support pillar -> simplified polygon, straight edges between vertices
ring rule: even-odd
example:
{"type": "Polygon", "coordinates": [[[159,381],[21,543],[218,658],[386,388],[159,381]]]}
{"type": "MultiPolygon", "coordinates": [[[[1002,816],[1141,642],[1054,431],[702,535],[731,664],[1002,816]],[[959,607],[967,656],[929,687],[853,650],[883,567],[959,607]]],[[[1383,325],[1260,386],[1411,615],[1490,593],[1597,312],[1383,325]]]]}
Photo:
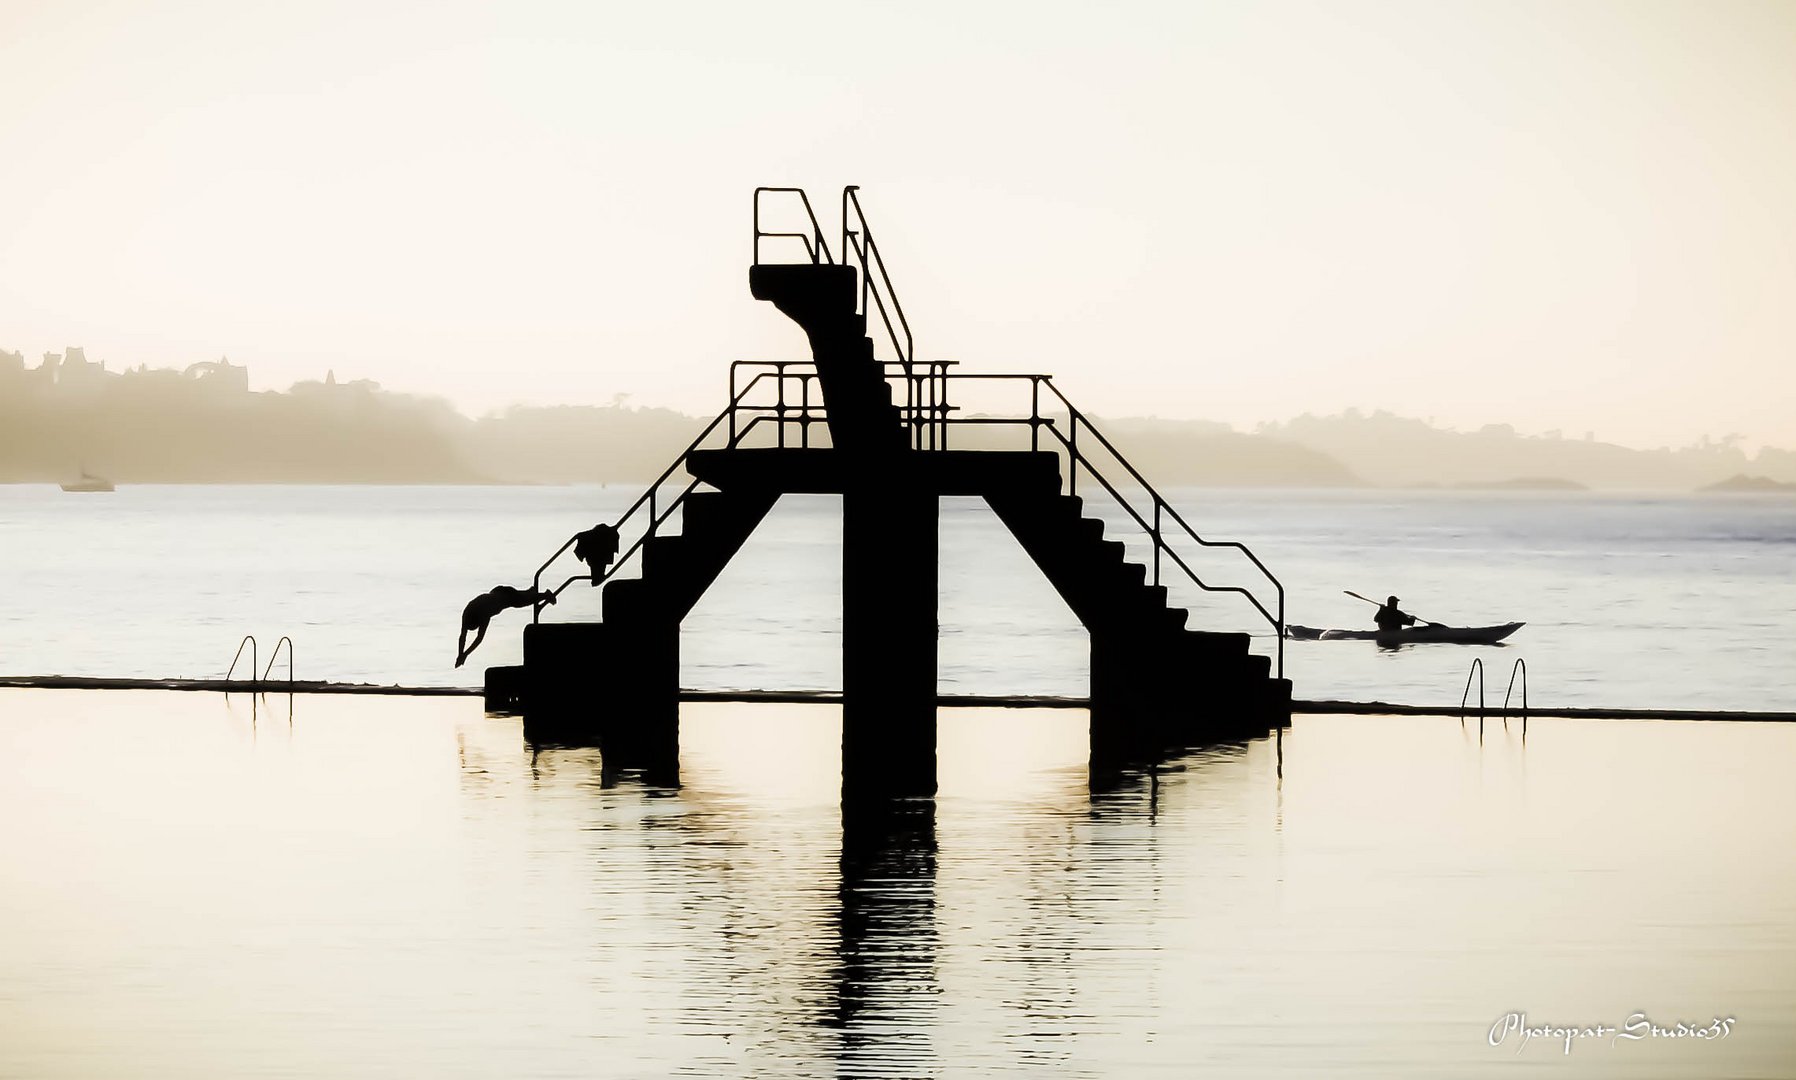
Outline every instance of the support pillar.
{"type": "Polygon", "coordinates": [[[644,768],[660,773],[677,761],[679,694],[679,623],[655,621],[626,624],[541,623],[527,627],[524,638],[525,666],[530,684],[524,703],[526,737],[533,742],[600,747],[610,768],[644,768]]]}
{"type": "Polygon", "coordinates": [[[843,799],[863,797],[932,796],[936,789],[936,722],[938,535],[939,500],[934,492],[908,489],[895,469],[878,482],[857,486],[843,496],[843,799]]]}

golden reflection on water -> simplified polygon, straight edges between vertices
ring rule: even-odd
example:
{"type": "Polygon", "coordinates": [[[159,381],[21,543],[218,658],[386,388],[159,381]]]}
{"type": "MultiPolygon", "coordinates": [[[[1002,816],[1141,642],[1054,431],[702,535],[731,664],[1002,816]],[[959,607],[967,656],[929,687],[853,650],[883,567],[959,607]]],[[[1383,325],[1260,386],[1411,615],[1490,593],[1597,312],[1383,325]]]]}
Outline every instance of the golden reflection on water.
{"type": "Polygon", "coordinates": [[[0,1077],[846,1075],[1222,1073],[1233,1076],[1502,1076],[1520,1067],[1569,1075],[1783,1077],[1796,1046],[1796,817],[1785,775],[1796,727],[1534,720],[1524,747],[1518,727],[1422,717],[1300,717],[1279,745],[1268,739],[1195,753],[1091,791],[1079,711],[947,710],[940,721],[939,798],[842,820],[838,712],[823,706],[690,705],[684,712],[678,789],[607,772],[596,750],[529,748],[514,720],[486,718],[466,699],[300,698],[293,705],[185,694],[5,691],[0,712],[0,1077]],[[1656,1020],[1739,1018],[1727,1042],[1489,1047],[1490,1024],[1512,1009],[1543,1023],[1615,1023],[1642,1009],[1656,1020]]]}

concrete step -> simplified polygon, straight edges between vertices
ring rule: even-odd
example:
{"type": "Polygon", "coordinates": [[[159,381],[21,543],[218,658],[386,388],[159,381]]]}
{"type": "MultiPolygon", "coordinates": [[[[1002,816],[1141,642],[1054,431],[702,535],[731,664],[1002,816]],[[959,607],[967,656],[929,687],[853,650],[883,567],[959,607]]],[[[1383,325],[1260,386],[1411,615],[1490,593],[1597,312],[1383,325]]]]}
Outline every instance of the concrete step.
{"type": "Polygon", "coordinates": [[[682,571],[689,556],[686,552],[687,545],[685,536],[677,533],[661,533],[645,540],[640,554],[643,578],[653,578],[682,571]]]}
{"type": "Polygon", "coordinates": [[[1247,633],[1185,630],[1180,637],[1181,647],[1193,655],[1223,656],[1243,656],[1249,653],[1251,639],[1247,633]]]}
{"type": "Polygon", "coordinates": [[[610,581],[604,586],[601,601],[602,618],[606,624],[615,625],[651,618],[666,611],[670,605],[665,590],[658,587],[648,578],[626,578],[610,581]]]}
{"type": "Polygon", "coordinates": [[[688,536],[699,536],[722,527],[727,527],[736,512],[730,496],[721,492],[696,490],[685,497],[681,504],[681,532],[688,536]]]}

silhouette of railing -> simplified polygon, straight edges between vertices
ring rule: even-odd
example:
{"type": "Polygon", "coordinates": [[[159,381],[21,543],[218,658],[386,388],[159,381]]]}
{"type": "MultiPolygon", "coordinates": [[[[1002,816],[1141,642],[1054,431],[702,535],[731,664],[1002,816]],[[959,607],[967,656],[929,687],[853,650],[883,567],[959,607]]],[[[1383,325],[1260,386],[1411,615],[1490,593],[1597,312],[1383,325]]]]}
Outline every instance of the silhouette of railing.
{"type": "Polygon", "coordinates": [[[798,239],[804,246],[809,262],[816,264],[832,263],[833,259],[825,241],[823,231],[804,189],[795,187],[763,187],[755,188],[753,200],[753,265],[760,265],[765,261],[762,257],[762,239],[798,239]],[[795,195],[810,226],[808,231],[771,231],[762,229],[763,199],[767,195],[795,195]]]}
{"type": "Polygon", "coordinates": [[[1460,691],[1460,728],[1466,727],[1466,702],[1471,696],[1471,677],[1478,676],[1478,744],[1483,745],[1483,661],[1475,657],[1471,662],[1471,667],[1466,668],[1466,690],[1460,691]]]}
{"type": "Polygon", "coordinates": [[[282,646],[286,647],[288,663],[288,681],[290,693],[294,684],[294,663],[292,638],[284,635],[278,640],[271,654],[269,663],[258,676],[258,642],[254,636],[245,634],[222,681],[228,684],[232,681],[236,668],[241,661],[245,648],[249,650],[249,673],[246,682],[253,688],[259,688],[269,683],[272,670],[279,658],[282,646]]]}
{"type": "MultiPolygon", "coordinates": [[[[859,270],[859,315],[866,318],[869,300],[879,313],[898,359],[880,363],[888,380],[902,380],[905,404],[898,409],[914,451],[947,450],[951,425],[1029,425],[1031,450],[1039,451],[1044,428],[1058,442],[1067,459],[1067,494],[1077,496],[1080,469],[1101,486],[1152,542],[1152,585],[1161,586],[1164,561],[1171,561],[1193,585],[1206,592],[1238,594],[1246,599],[1274,631],[1278,678],[1284,673],[1285,589],[1243,542],[1209,540],[1200,535],[1045,374],[966,375],[950,372],[951,362],[929,362],[919,374],[913,337],[858,198],[858,188],[850,184],[842,193],[842,258],[859,270]],[[1276,591],[1276,614],[1248,588],[1207,584],[1168,541],[1168,533],[1179,533],[1201,547],[1234,549],[1246,557],[1276,591]],[[953,380],[1029,381],[1030,405],[1028,416],[953,416],[948,384],[953,380]],[[1143,493],[1150,504],[1145,514],[1111,482],[1088,452],[1094,441],[1143,493]],[[1063,434],[1056,419],[1041,412],[1043,387],[1064,407],[1068,428],[1063,434]],[[1084,448],[1080,444],[1081,427],[1087,435],[1084,448]]],[[[772,422],[777,447],[788,448],[787,426],[797,424],[797,447],[810,448],[812,426],[827,421],[820,381],[814,399],[810,386],[819,379],[814,362],[748,361],[730,365],[730,401],[612,527],[620,530],[646,508],[646,523],[637,540],[601,572],[571,575],[552,590],[556,597],[577,580],[601,584],[630,562],[700,482],[692,478],[671,501],[660,501],[658,491],[718,429],[724,428],[724,448],[735,447],[757,426],[772,422]],[[776,389],[771,403],[749,402],[751,393],[770,382],[776,389]],[[738,370],[761,368],[747,383],[738,390],[738,370]]],[[[812,265],[832,264],[833,258],[807,193],[799,187],[756,187],[753,198],[753,265],[763,265],[762,240],[797,239],[812,265]],[[807,230],[763,228],[763,201],[774,196],[796,201],[807,230]]],[[[562,544],[536,571],[532,587],[540,593],[544,573],[578,541],[578,533],[562,544]]],[[[533,604],[532,620],[539,621],[544,601],[533,604]]]]}
{"type": "MultiPolygon", "coordinates": [[[[1199,534],[1115,446],[1102,430],[1073,404],[1048,375],[957,373],[952,362],[932,362],[926,384],[945,388],[940,394],[903,410],[913,430],[913,450],[948,450],[951,428],[983,426],[1029,426],[1031,450],[1041,450],[1044,429],[1067,457],[1067,494],[1077,495],[1081,471],[1110,496],[1152,544],[1152,585],[1161,586],[1168,561],[1201,591],[1241,595],[1273,629],[1278,677],[1283,678],[1285,591],[1281,583],[1245,543],[1209,539],[1199,534]],[[1233,549],[1245,557],[1275,591],[1275,610],[1269,609],[1252,590],[1237,586],[1210,585],[1171,544],[1180,536],[1201,547],[1233,549]],[[946,388],[954,382],[1030,382],[1030,402],[1027,416],[956,416],[946,401],[946,388]],[[1140,491],[1132,500],[1107,476],[1090,453],[1094,444],[1140,491]],[[1066,429],[1042,410],[1043,390],[1065,409],[1066,429]]],[[[746,406],[743,411],[753,410],[752,423],[773,422],[779,430],[775,445],[810,447],[810,428],[828,419],[820,391],[814,395],[809,386],[818,376],[811,362],[745,361],[732,365],[732,391],[737,383],[737,369],[768,368],[780,387],[778,400],[772,405],[746,406]],[[788,439],[786,427],[797,425],[797,439],[788,439]]],[[[738,423],[731,421],[732,445],[737,441],[738,423]]],[[[888,378],[913,378],[899,373],[888,373],[888,378]]],[[[732,393],[732,401],[741,401],[744,395],[732,393]]]]}
{"type": "Polygon", "coordinates": [[[909,377],[915,356],[914,339],[859,201],[857,184],[844,187],[842,198],[842,248],[845,260],[851,251],[858,265],[861,282],[859,312],[870,315],[869,299],[879,312],[898,361],[909,377]]]}
{"type": "MultiPolygon", "coordinates": [[[[758,374],[778,387],[776,400],[766,403],[738,403],[730,427],[732,439],[747,428],[738,421],[746,415],[751,426],[755,421],[774,423],[776,447],[811,447],[810,427],[827,422],[827,414],[814,361],[736,361],[731,364],[731,400],[738,400],[739,373],[744,369],[767,369],[758,374]],[[785,431],[789,425],[798,425],[796,441],[785,431]]],[[[946,449],[945,418],[955,410],[946,403],[944,390],[956,361],[926,361],[912,366],[912,371],[922,367],[924,373],[907,375],[898,361],[880,362],[888,382],[901,381],[913,386],[912,403],[899,407],[902,419],[911,432],[912,449],[946,449]]],[[[987,423],[991,420],[983,417],[968,422],[987,423]]]]}
{"type": "MultiPolygon", "coordinates": [[[[944,405],[945,388],[933,378],[940,372],[934,364],[918,373],[913,335],[861,204],[856,184],[844,187],[841,199],[841,260],[858,271],[859,286],[856,313],[865,323],[877,311],[902,372],[906,414],[913,431],[913,442],[923,443],[931,437],[922,430],[936,410],[923,405],[944,405]]],[[[754,265],[765,264],[762,240],[795,239],[803,246],[806,260],[812,264],[830,264],[834,261],[807,193],[799,187],[756,187],[754,195],[753,251],[754,265]],[[763,229],[764,202],[770,197],[781,197],[801,210],[807,230],[763,229]]]]}
{"type": "Polygon", "coordinates": [[[1521,708],[1520,715],[1525,722],[1527,717],[1528,705],[1526,667],[1524,659],[1518,657],[1513,665],[1509,682],[1504,698],[1502,715],[1507,719],[1511,695],[1516,688],[1518,675],[1520,676],[1521,694],[1521,708]]]}
{"type": "MultiPolygon", "coordinates": [[[[1528,704],[1526,666],[1524,658],[1517,658],[1512,666],[1511,673],[1500,714],[1505,730],[1510,713],[1510,702],[1519,680],[1521,691],[1521,703],[1518,715],[1522,723],[1522,737],[1525,746],[1528,715],[1528,704]]],[[[1479,689],[1479,699],[1480,741],[1482,742],[1483,726],[1486,710],[1485,702],[1484,667],[1480,658],[1474,658],[1470,665],[1459,711],[1463,727],[1467,712],[1467,706],[1472,680],[1476,676],[1479,689]]]]}
{"type": "MultiPolygon", "coordinates": [[[[1077,495],[1078,470],[1082,464],[1090,475],[1149,537],[1153,544],[1152,581],[1156,586],[1162,584],[1162,557],[1168,558],[1202,591],[1235,593],[1246,599],[1271,626],[1275,638],[1277,676],[1283,679],[1285,611],[1285,590],[1276,577],[1246,545],[1238,541],[1210,540],[1200,535],[1070,400],[1063,394],[1048,375],[1031,375],[1032,397],[1030,418],[1031,449],[1039,449],[1040,433],[1044,428],[1060,442],[1068,455],[1068,494],[1077,495]],[[1237,586],[1214,586],[1205,582],[1166,540],[1168,519],[1190,540],[1202,547],[1234,549],[1242,554],[1265,578],[1276,592],[1276,616],[1250,590],[1237,586]],[[1151,524],[1101,471],[1077,443],[1081,423],[1089,434],[1087,447],[1094,438],[1151,501],[1153,519],[1151,524]],[[1053,420],[1040,414],[1040,391],[1045,387],[1067,408],[1069,434],[1062,435],[1053,420]]],[[[943,417],[944,426],[957,418],[943,417]]]]}
{"type": "Polygon", "coordinates": [[[241,641],[224,678],[225,683],[230,683],[236,667],[241,659],[244,648],[248,647],[250,651],[250,663],[249,667],[250,681],[254,684],[257,667],[257,642],[253,635],[246,634],[241,641]]]}
{"type": "MultiPolygon", "coordinates": [[[[591,581],[595,587],[612,577],[634,558],[701,482],[690,478],[671,500],[663,500],[659,494],[663,485],[684,469],[690,455],[728,423],[727,434],[722,448],[734,447],[767,417],[758,413],[773,408],[775,416],[782,416],[787,410],[783,403],[784,387],[788,377],[777,372],[772,375],[761,373],[732,395],[730,404],[708,424],[613,525],[622,537],[625,526],[642,513],[646,515],[645,527],[635,541],[600,572],[570,575],[552,590],[551,595],[558,596],[576,581],[591,581]],[[779,386],[781,397],[780,406],[743,405],[747,398],[770,377],[779,386]],[[754,414],[746,425],[737,422],[738,414],[745,411],[754,414]]],[[[568,538],[537,570],[532,581],[533,590],[541,593],[543,576],[580,538],[578,533],[568,538]]],[[[538,622],[545,602],[539,598],[533,605],[531,621],[538,622]]],[[[732,384],[736,365],[732,365],[732,384]]]]}
{"type": "Polygon", "coordinates": [[[286,646],[289,670],[288,675],[289,690],[294,684],[294,664],[293,643],[291,637],[283,635],[278,641],[271,653],[270,661],[263,672],[261,682],[265,684],[269,681],[269,676],[280,655],[282,645],[286,646]]]}
{"type": "Polygon", "coordinates": [[[1470,665],[1459,711],[1462,725],[1466,715],[1466,707],[1473,677],[1476,674],[1480,693],[1479,700],[1479,719],[1483,719],[1485,708],[1485,696],[1482,660],[1474,657],[1470,665]]]}

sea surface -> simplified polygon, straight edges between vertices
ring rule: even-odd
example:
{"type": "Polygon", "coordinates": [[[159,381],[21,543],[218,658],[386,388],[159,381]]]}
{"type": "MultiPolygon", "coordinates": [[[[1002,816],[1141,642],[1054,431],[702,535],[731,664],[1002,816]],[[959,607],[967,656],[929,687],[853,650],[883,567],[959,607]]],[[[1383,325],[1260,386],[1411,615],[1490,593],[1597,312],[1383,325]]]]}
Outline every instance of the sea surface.
{"type": "MultiPolygon", "coordinates": [[[[1796,1055],[1795,724],[1299,715],[1288,730],[1093,779],[1083,709],[944,709],[939,721],[937,798],[844,813],[835,706],[685,703],[675,778],[612,768],[596,750],[531,746],[515,718],[483,716],[478,699],[0,689],[0,1078],[161,1078],[1163,1076],[1789,1078],[1796,1055]]],[[[1206,535],[1246,540],[1284,582],[1292,622],[1363,626],[1370,608],[1341,592],[1398,593],[1417,615],[1453,623],[1528,622],[1503,648],[1290,641],[1284,655],[1299,696],[1457,706],[1472,657],[1484,660],[1493,706],[1525,658],[1531,704],[1789,710],[1796,606],[1796,501],[1760,497],[1185,491],[1173,499],[1206,535]]],[[[620,513],[639,491],[614,488],[128,488],[108,497],[0,487],[0,675],[222,676],[242,635],[292,639],[298,678],[473,686],[480,665],[517,661],[524,611],[504,615],[468,669],[451,667],[460,606],[497,582],[523,585],[565,536],[620,513]]],[[[839,504],[818,497],[786,499],[684,625],[684,682],[698,688],[829,689],[839,685],[839,504]]],[[[1077,623],[995,519],[974,501],[942,504],[941,689],[968,693],[1083,695],[1087,647],[1077,623]]],[[[1197,625],[1254,631],[1253,612],[1187,588],[1197,625]]],[[[1194,565],[1216,584],[1249,584],[1252,571],[1220,558],[1194,565]]],[[[596,590],[575,584],[552,615],[593,617],[596,590]]]]}
{"type": "Polygon", "coordinates": [[[1091,789],[1082,710],[945,709],[940,723],[939,797],[845,818],[839,797],[839,710],[825,705],[687,704],[682,716],[678,787],[613,773],[594,750],[531,748],[514,718],[486,718],[474,698],[251,697],[167,692],[0,690],[0,1077],[40,1080],[248,1080],[252,1078],[951,1077],[1503,1078],[1789,1078],[1796,1050],[1796,824],[1788,766],[1796,757],[1796,724],[1535,720],[1527,727],[1425,716],[1300,716],[1284,734],[1192,753],[1091,789]]]}
{"type": "MultiPolygon", "coordinates": [[[[1383,651],[1370,642],[1286,642],[1283,657],[1297,697],[1457,706],[1478,657],[1490,704],[1499,704],[1521,659],[1531,705],[1796,710],[1796,499],[1777,496],[1685,496],[1576,493],[1325,491],[1184,489],[1167,495],[1205,537],[1245,541],[1285,586],[1287,621],[1318,627],[1369,628],[1372,607],[1343,593],[1398,597],[1422,618],[1462,625],[1526,622],[1502,647],[1418,645],[1383,651]]],[[[480,684],[484,665],[519,662],[525,610],[502,614],[467,668],[452,667],[462,605],[495,584],[528,585],[541,564],[571,533],[617,517],[642,491],[637,484],[602,487],[127,487],[108,495],[71,495],[48,486],[0,486],[0,675],[222,677],[246,633],[257,637],[261,667],[279,638],[290,636],[297,678],[433,686],[480,684]]],[[[683,683],[694,689],[839,689],[840,501],[826,496],[786,496],[682,627],[683,683]]],[[[981,501],[946,499],[941,505],[940,690],[951,693],[1083,696],[1087,687],[1087,642],[1079,623],[981,501]]],[[[1236,596],[1204,594],[1171,578],[1174,601],[1191,605],[1193,626],[1257,632],[1256,651],[1277,654],[1269,625],[1236,596]]],[[[1276,592],[1238,555],[1181,548],[1209,583],[1252,587],[1276,613],[1276,592]]],[[[546,618],[598,618],[596,591],[576,583],[546,618]]],[[[1094,502],[1091,511],[1109,516],[1142,562],[1150,556],[1113,507],[1094,502]]],[[[556,582],[581,568],[565,556],[545,578],[556,582]]]]}

